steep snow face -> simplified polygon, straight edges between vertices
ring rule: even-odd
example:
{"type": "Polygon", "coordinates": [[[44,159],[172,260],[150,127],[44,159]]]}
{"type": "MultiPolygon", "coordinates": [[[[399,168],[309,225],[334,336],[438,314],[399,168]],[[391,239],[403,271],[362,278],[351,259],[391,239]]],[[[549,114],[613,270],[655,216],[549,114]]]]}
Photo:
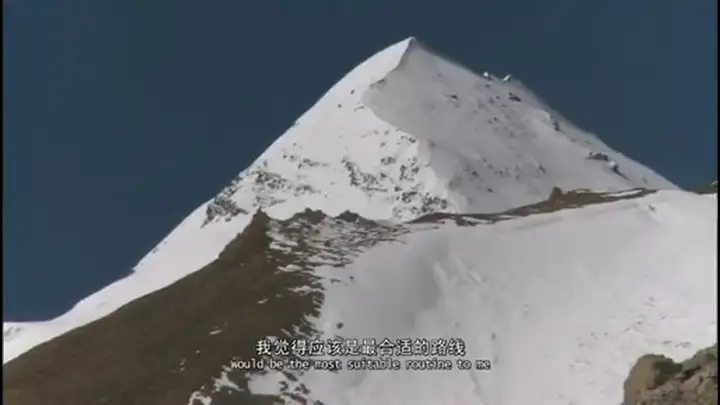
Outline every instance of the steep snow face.
{"type": "MultiPolygon", "coordinates": [[[[427,223],[416,227],[397,242],[382,243],[364,252],[345,268],[321,267],[316,272],[334,280],[327,283],[321,317],[314,322],[325,338],[358,339],[409,339],[463,338],[467,356],[434,356],[452,362],[453,371],[404,371],[406,359],[426,359],[421,355],[393,356],[402,365],[399,371],[309,371],[295,381],[275,371],[253,378],[250,387],[253,393],[307,393],[307,402],[346,405],[377,403],[387,404],[602,405],[622,402],[622,384],[631,366],[640,355],[653,351],[682,359],[717,341],[716,199],[672,190],[638,198],[486,225],[460,227],[446,223],[430,230],[427,223]],[[491,371],[475,370],[475,359],[489,360],[491,371]],[[458,370],[457,358],[471,360],[471,370],[458,370]]],[[[323,250],[322,231],[316,239],[318,250],[323,250]]],[[[202,397],[196,393],[196,397],[214,405],[211,396],[202,397]]],[[[345,366],[350,357],[338,357],[345,366]]],[[[335,240],[327,229],[328,240],[335,240]]]]}
{"type": "Polygon", "coordinates": [[[428,212],[441,211],[463,212],[474,211],[493,212],[545,198],[553,187],[613,190],[637,187],[666,188],[675,186],[653,172],[613,151],[593,136],[579,130],[549,110],[517,81],[500,81],[489,75],[478,75],[426,48],[414,39],[408,39],[381,52],[356,68],[338,83],[226,189],[211,207],[211,217],[250,212],[262,206],[273,216],[286,217],[307,206],[335,214],[348,209],[368,218],[392,218],[406,220],[428,212]]]}
{"type": "Polygon", "coordinates": [[[335,215],[347,209],[371,219],[407,220],[428,212],[494,212],[546,198],[552,187],[615,190],[637,187],[674,188],[667,180],[607,147],[595,137],[574,127],[547,107],[515,79],[499,80],[490,74],[478,75],[430,50],[411,37],[385,49],[356,67],[334,86],[255,161],[214,198],[196,209],[135,267],[133,274],[80,301],[70,312],[50,322],[20,324],[22,331],[11,333],[13,339],[5,339],[4,362],[43,341],[108,314],[129,301],[163,287],[211,262],[225,245],[246,226],[253,212],[261,208],[274,217],[285,218],[308,207],[335,215]]]}
{"type": "Polygon", "coordinates": [[[546,198],[553,186],[569,189],[617,190],[636,187],[675,188],[673,184],[639,164],[610,149],[595,137],[578,129],[548,108],[516,79],[499,80],[489,74],[478,75],[426,48],[412,37],[382,51],[359,65],[335,85],[310,109],[302,116],[247,169],[240,173],[220,194],[197,210],[136,267],[137,271],[171,268],[180,275],[192,271],[214,259],[220,249],[247,224],[249,215],[260,207],[273,217],[286,218],[307,207],[322,210],[333,216],[347,209],[367,218],[407,220],[430,212],[495,212],[546,198]]]}
{"type": "Polygon", "coordinates": [[[365,217],[407,219],[436,210],[463,212],[496,211],[545,198],[553,187],[610,190],[638,187],[665,188],[674,186],[660,176],[611,150],[595,137],[579,130],[549,110],[517,81],[502,82],[490,76],[480,76],[428,50],[416,40],[411,39],[382,52],[361,65],[335,86],[256,162],[227,193],[239,209],[251,211],[259,205],[269,205],[276,215],[289,216],[300,205],[321,208],[331,214],[348,209],[365,217]],[[259,177],[267,187],[255,193],[246,192],[259,177]],[[258,195],[272,195],[272,201],[258,201],[258,195]],[[276,181],[275,188],[265,180],[276,181]]]}

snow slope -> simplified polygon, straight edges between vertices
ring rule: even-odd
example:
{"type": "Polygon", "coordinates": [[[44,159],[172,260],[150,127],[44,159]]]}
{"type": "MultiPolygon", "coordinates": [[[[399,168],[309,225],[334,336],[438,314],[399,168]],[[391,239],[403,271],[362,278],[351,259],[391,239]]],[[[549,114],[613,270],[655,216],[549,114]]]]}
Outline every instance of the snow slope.
{"type": "Polygon", "coordinates": [[[28,323],[4,323],[4,363],[44,341],[106,315],[127,302],[165,286],[211,262],[222,248],[247,225],[251,214],[260,207],[274,217],[285,218],[307,207],[323,210],[333,215],[348,209],[367,218],[405,220],[430,212],[494,212],[546,198],[554,185],[566,189],[621,190],[635,187],[676,188],[657,174],[604,145],[598,138],[577,128],[552,111],[516,80],[500,80],[490,74],[478,75],[429,49],[412,37],[384,49],[352,70],[272,144],[251,166],[239,174],[220,194],[194,211],[136,266],[133,273],[79,302],[73,309],[52,321],[28,323]]]}
{"type": "MultiPolygon", "coordinates": [[[[308,371],[297,380],[275,371],[253,378],[249,388],[255,393],[306,392],[308,401],[336,405],[394,404],[559,405],[575,404],[592,405],[620,404],[623,383],[631,366],[639,356],[653,351],[682,359],[717,341],[716,285],[717,201],[715,196],[701,196],[679,191],[664,191],[639,198],[505,221],[494,224],[460,227],[452,223],[409,225],[398,241],[381,243],[359,254],[351,264],[338,268],[330,262],[315,271],[328,279],[321,316],[313,321],[326,339],[341,333],[344,338],[464,338],[468,360],[487,359],[493,363],[491,371],[406,371],[308,371]],[[340,321],[344,325],[340,333],[335,326],[340,321]]],[[[322,251],[348,231],[328,220],[306,242],[322,251]]],[[[194,393],[189,404],[215,405],[212,394],[194,393]]],[[[234,387],[226,373],[213,386],[234,387]]],[[[346,244],[347,257],[357,245],[346,244]]],[[[277,233],[278,244],[282,244],[283,234],[277,233]]]]}

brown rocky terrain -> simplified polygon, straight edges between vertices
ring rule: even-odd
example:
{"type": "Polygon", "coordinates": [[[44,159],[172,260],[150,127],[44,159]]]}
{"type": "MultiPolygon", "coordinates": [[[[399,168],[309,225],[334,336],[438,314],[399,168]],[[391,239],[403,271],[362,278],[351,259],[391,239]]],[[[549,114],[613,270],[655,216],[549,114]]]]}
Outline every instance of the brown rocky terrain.
{"type": "MultiPolygon", "coordinates": [[[[313,338],[317,334],[307,318],[317,315],[323,300],[321,280],[312,273],[316,253],[321,253],[323,263],[333,262],[340,267],[353,257],[352,250],[340,249],[336,245],[362,249],[402,232],[402,227],[383,226],[348,213],[329,219],[320,212],[307,210],[285,221],[272,220],[260,211],[243,232],[224,249],[215,261],[171,285],[127,304],[111,314],[36,347],[3,366],[3,403],[19,405],[129,405],[186,405],[194,392],[219,401],[230,397],[233,404],[283,404],[283,398],[301,398],[302,387],[296,392],[280,392],[277,396],[253,395],[247,391],[247,375],[256,371],[230,370],[227,376],[238,389],[216,389],[212,383],[218,372],[233,361],[256,358],[255,344],[269,335],[288,340],[313,338]],[[322,242],[322,252],[318,251],[314,240],[321,220],[326,222],[321,226],[339,228],[342,235],[327,243],[322,242]],[[279,229],[288,243],[273,239],[272,234],[279,229]]],[[[196,399],[190,405],[200,405],[203,401],[196,399]]]]}
{"type": "Polygon", "coordinates": [[[717,374],[718,370],[717,357],[717,344],[711,347],[699,351],[691,358],[677,364],[671,359],[661,355],[650,354],[641,357],[632,368],[624,386],[625,393],[623,405],[718,405],[718,395],[717,374]]]}

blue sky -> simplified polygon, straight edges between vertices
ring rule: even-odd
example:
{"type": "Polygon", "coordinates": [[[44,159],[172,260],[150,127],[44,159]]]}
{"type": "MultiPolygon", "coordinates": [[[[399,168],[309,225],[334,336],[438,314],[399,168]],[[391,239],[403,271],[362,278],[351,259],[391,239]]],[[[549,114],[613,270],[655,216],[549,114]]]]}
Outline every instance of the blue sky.
{"type": "Polygon", "coordinates": [[[717,176],[717,1],[615,0],[588,2],[573,0],[498,1],[356,0],[218,0],[210,2],[179,0],[5,0],[3,8],[3,217],[3,316],[5,320],[33,320],[57,316],[88,294],[127,274],[135,263],[193,209],[219,191],[238,172],[244,168],[349,69],[384,47],[411,35],[476,70],[514,74],[571,121],[599,135],[607,143],[685,187],[706,182],[717,176]]]}

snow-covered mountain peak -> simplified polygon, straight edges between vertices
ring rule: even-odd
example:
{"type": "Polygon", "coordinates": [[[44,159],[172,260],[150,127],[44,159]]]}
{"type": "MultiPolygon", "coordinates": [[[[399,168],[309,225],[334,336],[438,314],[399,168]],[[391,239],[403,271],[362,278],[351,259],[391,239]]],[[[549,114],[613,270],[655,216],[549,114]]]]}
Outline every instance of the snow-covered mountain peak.
{"type": "Polygon", "coordinates": [[[231,240],[246,227],[253,213],[260,209],[281,220],[310,207],[333,216],[348,210],[368,219],[404,221],[435,212],[464,213],[498,212],[546,199],[554,188],[612,191],[636,188],[676,188],[651,170],[615,152],[594,136],[582,131],[551,110],[516,79],[499,79],[490,73],[478,74],[430,49],[412,37],[388,47],[358,65],[332,87],[278,139],[214,198],[197,208],[133,268],[133,275],[118,281],[79,302],[72,310],[51,322],[22,324],[21,332],[13,332],[4,357],[4,362],[44,341],[109,314],[126,303],[165,286],[210,263],[231,240]]]}
{"type": "Polygon", "coordinates": [[[599,190],[613,190],[637,187],[665,188],[674,186],[660,176],[611,150],[595,137],[579,130],[554,114],[518,81],[501,81],[489,74],[479,75],[431,50],[414,38],[409,38],[383,50],[354,69],[335,85],[282,136],[218,196],[208,209],[208,222],[219,217],[265,209],[272,215],[286,217],[306,206],[323,210],[332,215],[347,209],[369,218],[390,218],[406,220],[431,212],[496,211],[545,198],[554,186],[570,189],[581,187],[599,190]]]}

